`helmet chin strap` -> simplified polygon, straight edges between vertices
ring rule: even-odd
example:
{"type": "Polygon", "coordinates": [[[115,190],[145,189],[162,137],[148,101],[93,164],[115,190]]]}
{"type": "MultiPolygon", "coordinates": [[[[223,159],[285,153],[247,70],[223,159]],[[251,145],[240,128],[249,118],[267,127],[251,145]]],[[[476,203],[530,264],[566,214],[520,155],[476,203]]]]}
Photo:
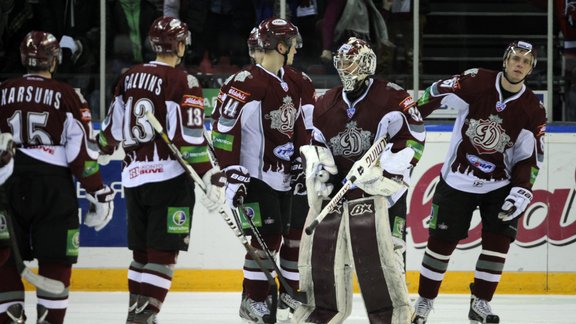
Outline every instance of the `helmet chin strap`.
{"type": "Polygon", "coordinates": [[[516,82],[513,81],[509,79],[507,73],[505,69],[503,69],[503,75],[506,80],[510,83],[514,85],[522,83],[526,79],[527,75],[522,79],[516,82]]]}

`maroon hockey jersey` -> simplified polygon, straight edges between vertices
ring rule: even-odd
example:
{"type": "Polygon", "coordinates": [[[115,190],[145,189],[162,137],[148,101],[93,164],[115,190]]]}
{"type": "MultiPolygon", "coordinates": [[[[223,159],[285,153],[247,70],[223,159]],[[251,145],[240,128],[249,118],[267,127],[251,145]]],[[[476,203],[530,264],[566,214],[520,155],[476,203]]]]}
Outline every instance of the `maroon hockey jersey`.
{"type": "Polygon", "coordinates": [[[301,110],[301,89],[297,81],[283,69],[279,70],[281,77],[276,76],[258,65],[239,72],[231,77],[221,91],[216,104],[216,111],[212,136],[216,155],[221,166],[241,165],[247,168],[251,176],[259,179],[265,182],[275,190],[286,191],[290,190],[290,163],[299,148],[297,143],[299,136],[304,136],[305,128],[301,110]]]}
{"type": "Polygon", "coordinates": [[[103,187],[102,181],[97,162],[98,152],[91,122],[91,113],[86,101],[81,94],[66,83],[36,75],[29,74],[19,78],[8,80],[0,84],[0,131],[12,133],[14,141],[20,152],[42,162],[57,166],[69,168],[75,177],[88,192],[93,192],[103,187]]]}
{"type": "Polygon", "coordinates": [[[433,83],[419,100],[418,105],[423,116],[427,116],[434,110],[443,106],[457,109],[458,113],[454,126],[450,147],[442,171],[442,177],[453,188],[472,193],[485,193],[502,187],[510,183],[515,186],[531,189],[543,161],[546,118],[545,109],[533,92],[524,85],[519,92],[503,101],[500,89],[501,72],[479,69],[470,69],[459,75],[433,83]]]}
{"type": "Polygon", "coordinates": [[[158,120],[171,140],[197,172],[202,175],[211,168],[204,131],[204,103],[201,88],[196,78],[178,69],[159,62],[152,62],[132,67],[122,75],[116,87],[112,105],[102,125],[102,132],[99,137],[99,144],[104,152],[111,154],[120,143],[125,153],[122,174],[123,186],[132,187],[151,182],[156,182],[171,179],[185,172],[161,138],[157,135],[146,117],[146,112],[151,111],[158,120]]]}
{"type": "MultiPolygon", "coordinates": [[[[314,111],[313,122],[314,126],[313,137],[314,142],[320,143],[330,148],[338,169],[339,181],[343,180],[353,165],[371,146],[375,139],[385,136],[392,147],[392,152],[397,152],[407,147],[412,148],[415,152],[411,165],[415,166],[421,157],[425,140],[425,130],[422,119],[413,99],[404,89],[393,83],[383,80],[368,79],[369,85],[363,94],[353,102],[349,101],[341,86],[331,89],[318,98],[314,111]]],[[[409,174],[405,174],[404,179],[409,183],[409,174]]],[[[350,192],[348,196],[354,196],[355,192],[350,192]]]]}

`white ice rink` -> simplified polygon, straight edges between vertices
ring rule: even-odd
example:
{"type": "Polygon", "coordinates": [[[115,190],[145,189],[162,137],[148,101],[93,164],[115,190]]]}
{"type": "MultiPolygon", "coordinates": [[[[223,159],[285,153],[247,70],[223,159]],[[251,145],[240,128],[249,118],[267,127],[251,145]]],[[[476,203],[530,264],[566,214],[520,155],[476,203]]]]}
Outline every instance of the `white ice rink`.
{"type": "MultiPolygon", "coordinates": [[[[159,316],[159,323],[164,324],[205,323],[224,324],[245,323],[237,316],[240,299],[240,293],[194,293],[170,292],[159,316]]],[[[538,295],[496,295],[492,303],[493,311],[500,316],[502,324],[576,324],[576,296],[538,295]]],[[[81,324],[124,323],[128,297],[126,292],[100,292],[96,293],[80,292],[72,292],[70,296],[70,302],[66,318],[66,324],[81,324]]],[[[429,318],[428,324],[457,324],[469,323],[467,319],[469,295],[442,295],[435,301],[435,307],[429,318]]],[[[355,295],[352,314],[346,322],[352,324],[368,323],[360,295],[355,295]]],[[[35,320],[35,297],[33,292],[28,292],[26,296],[27,300],[26,311],[30,320],[35,320]]]]}

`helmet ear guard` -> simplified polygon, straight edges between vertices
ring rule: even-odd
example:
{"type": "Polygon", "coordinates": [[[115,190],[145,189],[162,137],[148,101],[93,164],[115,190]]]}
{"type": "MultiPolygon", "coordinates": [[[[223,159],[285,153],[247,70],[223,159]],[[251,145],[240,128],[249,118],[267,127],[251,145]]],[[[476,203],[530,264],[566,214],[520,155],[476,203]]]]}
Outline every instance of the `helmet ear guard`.
{"type": "Polygon", "coordinates": [[[366,41],[354,37],[350,37],[347,42],[340,47],[333,58],[333,62],[343,84],[344,91],[351,91],[355,89],[357,85],[368,77],[374,74],[376,69],[376,63],[377,59],[374,52],[366,41]]]}

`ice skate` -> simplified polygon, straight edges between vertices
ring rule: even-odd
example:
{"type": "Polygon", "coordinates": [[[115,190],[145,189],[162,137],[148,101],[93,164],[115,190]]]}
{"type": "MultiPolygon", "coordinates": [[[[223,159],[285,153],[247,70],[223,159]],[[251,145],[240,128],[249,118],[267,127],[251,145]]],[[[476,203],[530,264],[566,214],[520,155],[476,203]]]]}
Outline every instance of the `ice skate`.
{"type": "Polygon", "coordinates": [[[138,304],[134,311],[133,321],[129,323],[140,324],[158,324],[157,317],[157,311],[149,307],[150,301],[146,298],[139,298],[138,304]]]}
{"type": "Polygon", "coordinates": [[[253,300],[249,298],[244,297],[241,303],[239,313],[240,317],[244,319],[250,323],[271,323],[275,322],[271,318],[270,311],[265,301],[258,302],[253,300]]]}
{"type": "Polygon", "coordinates": [[[490,306],[488,301],[476,297],[473,292],[473,284],[471,284],[470,287],[472,293],[471,297],[469,314],[468,315],[471,324],[493,324],[500,323],[498,315],[493,314],[490,306]]]}
{"type": "Polygon", "coordinates": [[[26,318],[22,304],[17,303],[12,305],[7,308],[6,313],[10,320],[10,324],[16,324],[25,323],[26,319],[26,318]]]}
{"type": "Polygon", "coordinates": [[[297,308],[301,306],[302,303],[290,295],[286,293],[281,293],[278,303],[278,315],[277,313],[278,320],[285,321],[289,320],[291,316],[297,308]]]}
{"type": "Polygon", "coordinates": [[[433,305],[434,299],[430,299],[422,297],[419,297],[414,306],[415,310],[415,312],[411,323],[414,324],[425,324],[427,321],[428,316],[430,312],[433,308],[433,305]]]}

